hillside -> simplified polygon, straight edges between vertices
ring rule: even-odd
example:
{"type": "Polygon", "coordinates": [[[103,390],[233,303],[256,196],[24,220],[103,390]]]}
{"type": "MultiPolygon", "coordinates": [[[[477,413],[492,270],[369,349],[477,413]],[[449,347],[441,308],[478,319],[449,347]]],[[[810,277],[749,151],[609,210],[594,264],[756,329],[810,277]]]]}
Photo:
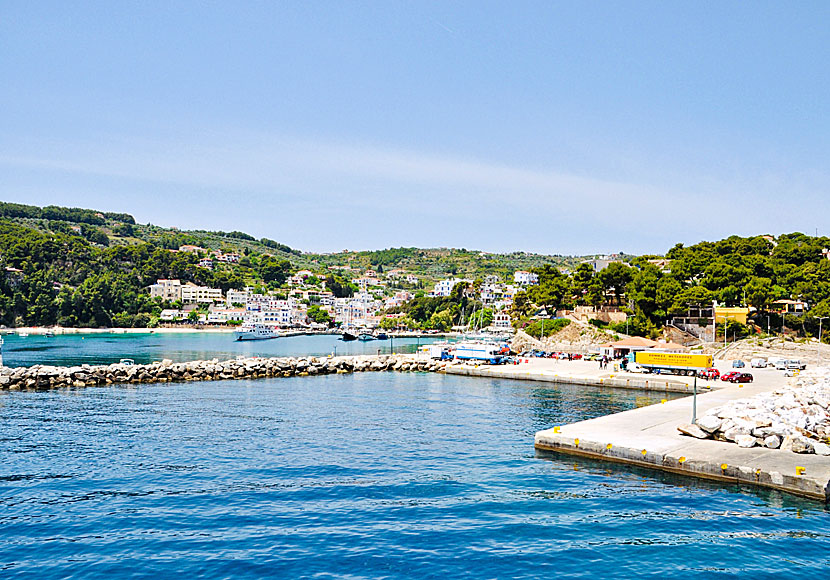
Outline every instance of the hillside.
{"type": "Polygon", "coordinates": [[[43,208],[28,205],[0,202],[0,218],[46,234],[62,233],[69,235],[79,235],[89,242],[107,247],[136,245],[144,243],[171,250],[187,245],[245,255],[270,255],[279,260],[288,260],[294,269],[307,269],[322,273],[326,272],[329,266],[350,267],[359,273],[371,267],[382,272],[394,269],[406,270],[428,283],[447,277],[481,278],[492,273],[506,280],[516,270],[528,270],[548,263],[570,269],[592,256],[579,257],[518,252],[501,254],[462,249],[436,248],[396,248],[368,251],[346,251],[328,254],[307,253],[271,239],[255,237],[240,231],[183,230],[137,223],[131,214],[102,212],[90,209],[50,206],[43,208]],[[72,226],[80,226],[82,232],[73,232],[72,226]]]}

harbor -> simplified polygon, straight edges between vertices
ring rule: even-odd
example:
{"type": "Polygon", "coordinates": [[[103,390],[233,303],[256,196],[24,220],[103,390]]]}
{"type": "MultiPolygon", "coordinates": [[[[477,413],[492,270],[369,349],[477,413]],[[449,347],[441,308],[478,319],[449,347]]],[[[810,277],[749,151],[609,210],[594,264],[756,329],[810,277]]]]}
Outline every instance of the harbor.
{"type": "MultiPolygon", "coordinates": [[[[540,451],[550,451],[604,461],[608,461],[745,486],[752,486],[780,490],[825,502],[830,501],[830,461],[827,456],[799,454],[786,450],[759,447],[743,448],[729,442],[698,439],[681,434],[677,427],[692,422],[692,399],[688,397],[676,400],[571,424],[555,426],[535,433],[535,447],[540,451]]],[[[775,387],[774,379],[750,385],[731,385],[697,396],[697,410],[699,414],[729,402],[771,392],[775,387]]]]}

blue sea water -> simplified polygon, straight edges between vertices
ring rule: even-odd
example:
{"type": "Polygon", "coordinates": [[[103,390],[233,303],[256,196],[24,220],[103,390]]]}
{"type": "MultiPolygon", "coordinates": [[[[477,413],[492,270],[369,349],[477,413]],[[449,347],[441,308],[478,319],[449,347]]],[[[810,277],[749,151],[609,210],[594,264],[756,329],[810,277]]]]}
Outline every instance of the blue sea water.
{"type": "Polygon", "coordinates": [[[534,451],[533,434],[539,429],[653,403],[662,395],[417,373],[362,373],[345,375],[0,393],[0,576],[50,578],[193,577],[216,578],[824,578],[830,568],[830,515],[824,505],[774,492],[717,484],[534,451]]]}
{"type": "Polygon", "coordinates": [[[162,360],[168,358],[177,362],[218,358],[222,361],[240,356],[314,356],[371,354],[395,352],[414,352],[417,346],[439,340],[434,338],[398,338],[382,341],[340,341],[336,335],[308,335],[256,341],[235,341],[232,333],[159,333],[63,335],[49,337],[38,335],[23,337],[16,335],[5,335],[2,349],[4,365],[12,367],[40,364],[69,365],[78,364],[110,364],[124,358],[132,358],[139,364],[162,360]]]}

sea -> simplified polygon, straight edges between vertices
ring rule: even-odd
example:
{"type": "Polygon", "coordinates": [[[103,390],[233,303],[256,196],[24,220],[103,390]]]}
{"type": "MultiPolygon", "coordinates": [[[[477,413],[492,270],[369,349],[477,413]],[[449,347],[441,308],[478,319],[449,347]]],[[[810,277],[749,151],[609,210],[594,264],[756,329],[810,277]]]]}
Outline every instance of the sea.
{"type": "MultiPolygon", "coordinates": [[[[768,490],[710,482],[534,450],[533,435],[538,430],[659,402],[666,394],[421,373],[360,373],[349,375],[100,387],[40,392],[0,392],[0,578],[483,578],[824,578],[830,571],[830,512],[824,504],[768,490]]],[[[229,335],[107,335],[7,338],[3,351],[7,364],[71,364],[132,358],[139,362],[162,359],[227,358],[242,354],[327,354],[335,337],[290,337],[257,344],[235,344],[229,335]]],[[[338,348],[377,350],[373,343],[339,343],[338,348]]]]}

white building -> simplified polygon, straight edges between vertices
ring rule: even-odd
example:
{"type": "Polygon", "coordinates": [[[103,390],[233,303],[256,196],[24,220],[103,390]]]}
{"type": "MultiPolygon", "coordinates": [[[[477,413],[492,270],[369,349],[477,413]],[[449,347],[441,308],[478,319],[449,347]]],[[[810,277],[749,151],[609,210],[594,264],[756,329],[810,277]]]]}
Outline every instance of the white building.
{"type": "Polygon", "coordinates": [[[207,303],[224,301],[221,289],[216,289],[203,286],[198,286],[194,284],[187,284],[181,287],[181,300],[185,303],[207,303]]]}
{"type": "Polygon", "coordinates": [[[184,312],[182,310],[172,309],[165,309],[160,312],[159,319],[164,322],[171,322],[183,320],[186,317],[184,312]]]}
{"type": "Polygon", "coordinates": [[[501,311],[494,313],[492,325],[493,327],[501,329],[507,329],[511,328],[511,318],[507,312],[501,311]]]}
{"type": "Polygon", "coordinates": [[[443,280],[436,283],[432,294],[435,296],[448,297],[451,293],[455,285],[461,282],[468,282],[464,280],[456,278],[447,280],[443,280]]]}
{"type": "Polygon", "coordinates": [[[405,279],[406,279],[406,282],[412,284],[417,285],[419,282],[419,278],[416,276],[412,274],[408,274],[405,279]]]}
{"type": "Polygon", "coordinates": [[[163,300],[172,302],[182,299],[182,286],[180,280],[176,279],[159,279],[157,282],[149,287],[150,291],[150,296],[153,298],[160,298],[163,300]]]}
{"type": "Polygon", "coordinates": [[[536,285],[539,281],[538,275],[527,271],[514,271],[514,283],[523,286],[536,285]]]}
{"type": "Polygon", "coordinates": [[[226,294],[226,303],[229,307],[234,304],[238,304],[245,305],[251,295],[251,293],[248,289],[242,290],[229,289],[226,294]]]}
{"type": "Polygon", "coordinates": [[[206,322],[214,324],[220,323],[219,324],[231,322],[241,322],[244,318],[245,310],[240,308],[211,308],[206,318],[206,322]]]}

